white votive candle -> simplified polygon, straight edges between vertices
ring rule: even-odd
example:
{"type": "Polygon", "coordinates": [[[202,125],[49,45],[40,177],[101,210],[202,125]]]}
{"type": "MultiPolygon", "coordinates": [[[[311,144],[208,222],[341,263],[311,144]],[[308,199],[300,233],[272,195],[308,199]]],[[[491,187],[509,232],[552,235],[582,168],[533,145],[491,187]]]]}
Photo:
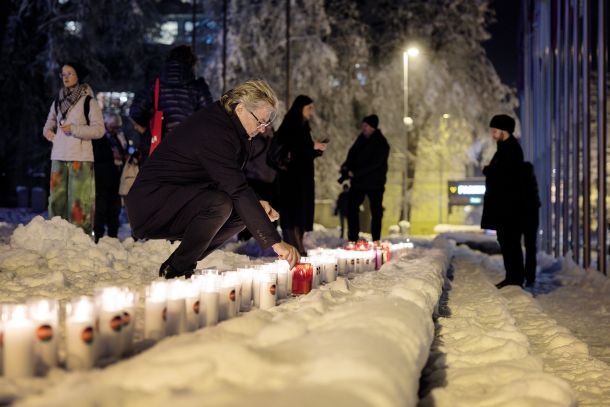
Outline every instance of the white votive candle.
{"type": "Polygon", "coordinates": [[[260,309],[268,309],[273,307],[276,305],[277,277],[277,273],[271,272],[265,272],[260,274],[260,309]]]}
{"type": "Polygon", "coordinates": [[[219,321],[227,320],[236,316],[236,310],[237,306],[236,303],[237,297],[236,286],[238,283],[232,275],[226,275],[226,274],[222,276],[222,280],[220,289],[219,306],[219,321]]]}
{"type": "Polygon", "coordinates": [[[186,330],[190,332],[199,329],[201,322],[200,311],[201,313],[200,288],[197,281],[187,281],[185,285],[185,297],[186,319],[186,330]]]}
{"type": "Polygon", "coordinates": [[[66,323],[65,327],[66,349],[66,365],[69,370],[80,370],[89,369],[94,366],[95,362],[97,335],[95,328],[96,312],[94,302],[92,298],[83,296],[75,299],[66,305],[66,323]]]}
{"type": "Polygon", "coordinates": [[[15,305],[11,304],[5,306],[3,310],[6,314],[4,328],[3,344],[4,374],[6,378],[33,377],[35,370],[34,337],[35,325],[29,317],[27,306],[23,304],[15,305]]]}
{"type": "Polygon", "coordinates": [[[169,284],[168,290],[167,307],[166,334],[170,336],[180,334],[186,331],[186,308],[185,303],[186,285],[186,281],[178,279],[174,279],[169,284]]]}
{"type": "Polygon", "coordinates": [[[246,268],[237,269],[238,271],[241,284],[241,292],[240,311],[245,312],[250,311],[252,302],[253,271],[252,269],[246,268]]]}
{"type": "Polygon", "coordinates": [[[122,305],[122,296],[121,289],[117,287],[106,287],[96,290],[96,304],[99,322],[99,352],[98,357],[102,358],[107,357],[116,358],[120,357],[121,330],[123,325],[122,318],[123,314],[122,305]]]}
{"type": "Polygon", "coordinates": [[[128,355],[132,351],[133,338],[135,327],[135,313],[138,296],[136,292],[126,288],[122,290],[122,324],[120,344],[120,355],[123,356],[128,355]]]}
{"type": "Polygon", "coordinates": [[[219,276],[214,274],[208,274],[205,279],[201,288],[200,300],[201,299],[200,305],[204,306],[201,311],[201,327],[215,326],[218,322],[219,316],[219,302],[220,280],[219,276]]]}
{"type": "Polygon", "coordinates": [[[154,281],[146,288],[145,309],[144,338],[157,341],[165,337],[167,313],[167,298],[168,284],[164,281],[154,281]]]}
{"type": "Polygon", "coordinates": [[[35,365],[35,369],[36,373],[43,375],[50,369],[57,366],[58,362],[58,338],[59,304],[57,300],[41,299],[28,300],[28,313],[35,326],[35,342],[34,349],[36,358],[35,365]]]}

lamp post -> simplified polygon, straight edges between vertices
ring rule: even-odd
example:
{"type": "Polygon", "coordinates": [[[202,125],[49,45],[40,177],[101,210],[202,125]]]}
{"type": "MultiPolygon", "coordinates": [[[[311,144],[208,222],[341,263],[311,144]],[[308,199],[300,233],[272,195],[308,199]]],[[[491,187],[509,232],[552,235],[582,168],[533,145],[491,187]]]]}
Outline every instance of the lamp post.
{"type": "Polygon", "coordinates": [[[408,114],[408,77],[409,57],[414,57],[419,55],[419,49],[411,47],[403,53],[403,88],[404,94],[403,117],[403,121],[405,125],[406,132],[405,141],[405,175],[403,178],[403,208],[402,206],[403,219],[409,221],[408,210],[408,133],[413,123],[413,119],[408,114]]]}

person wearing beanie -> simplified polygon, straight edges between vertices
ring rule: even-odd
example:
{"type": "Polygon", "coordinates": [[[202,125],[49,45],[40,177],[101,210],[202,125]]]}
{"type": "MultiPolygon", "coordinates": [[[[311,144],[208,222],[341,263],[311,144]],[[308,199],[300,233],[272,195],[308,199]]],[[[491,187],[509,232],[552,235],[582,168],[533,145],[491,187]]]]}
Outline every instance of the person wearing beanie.
{"type": "Polygon", "coordinates": [[[508,115],[495,115],[490,122],[491,136],[497,143],[497,150],[490,163],[483,170],[486,180],[486,187],[481,225],[483,229],[496,230],[506,272],[505,279],[496,285],[499,289],[508,285],[524,285],[524,270],[523,253],[521,247],[522,225],[521,210],[523,194],[521,182],[524,165],[524,157],[522,149],[518,141],[513,135],[515,127],[515,120],[508,115]]]}
{"type": "Polygon", "coordinates": [[[105,130],[101,109],[95,99],[93,91],[89,85],[82,82],[88,73],[86,67],[76,62],[67,62],[62,65],[60,75],[63,85],[51,107],[43,131],[43,136],[52,143],[51,160],[50,192],[48,210],[49,218],[59,216],[83,228],[86,233],[91,233],[93,221],[93,210],[95,195],[92,140],[103,137],[105,130]]]}
{"type": "Polygon", "coordinates": [[[356,242],[359,238],[360,227],[359,218],[359,209],[365,198],[369,198],[371,213],[371,233],[374,241],[380,240],[383,211],[382,203],[386,180],[390,147],[386,139],[379,128],[379,118],[375,114],[362,118],[361,127],[361,132],[349,150],[346,160],[341,166],[341,178],[337,181],[341,183],[347,179],[350,179],[351,187],[349,192],[348,211],[348,239],[356,242]]]}

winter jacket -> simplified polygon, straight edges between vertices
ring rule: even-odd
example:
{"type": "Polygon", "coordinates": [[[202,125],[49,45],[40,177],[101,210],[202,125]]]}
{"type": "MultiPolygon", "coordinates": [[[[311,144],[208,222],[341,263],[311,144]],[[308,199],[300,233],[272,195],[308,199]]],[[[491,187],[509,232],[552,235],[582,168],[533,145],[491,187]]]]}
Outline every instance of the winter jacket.
{"type": "Polygon", "coordinates": [[[260,204],[254,192],[248,185],[243,170],[251,150],[251,143],[244,128],[236,115],[227,113],[220,103],[216,102],[198,111],[177,127],[172,136],[164,139],[142,167],[126,199],[126,203],[129,219],[136,236],[145,236],[151,227],[156,227],[155,222],[158,214],[170,210],[177,216],[183,207],[193,199],[209,189],[224,191],[233,200],[233,209],[262,247],[266,248],[282,240],[260,204]]]}
{"type": "Polygon", "coordinates": [[[486,187],[481,225],[482,229],[497,229],[519,223],[523,205],[523,195],[522,186],[524,157],[520,144],[514,136],[510,135],[508,139],[497,143],[498,148],[489,165],[484,168],[483,172],[486,177],[486,187]]]}
{"type": "MultiPolygon", "coordinates": [[[[196,111],[213,102],[208,86],[203,78],[196,79],[192,67],[176,61],[169,61],[163,67],[159,77],[160,81],[159,102],[158,109],[163,112],[163,125],[162,138],[169,134],[182,122],[196,111]]],[[[155,85],[154,80],[144,95],[139,95],[134,101],[130,109],[130,117],[140,125],[147,128],[153,113],[155,85]]]]}
{"type": "Polygon", "coordinates": [[[380,130],[376,129],[374,133],[368,138],[360,134],[350,149],[346,160],[341,167],[342,171],[346,173],[350,170],[353,174],[351,181],[351,187],[360,190],[371,190],[380,189],[385,186],[388,167],[388,161],[390,146],[380,130]]]}
{"type": "Polygon", "coordinates": [[[320,151],[314,149],[314,144],[311,136],[309,124],[305,123],[286,125],[282,124],[276,135],[281,143],[286,145],[289,153],[290,160],[286,171],[279,171],[280,211],[280,224],[283,229],[298,227],[305,231],[313,230],[315,202],[314,159],[322,155],[320,151]]]}
{"type": "Polygon", "coordinates": [[[84,113],[84,105],[86,96],[81,97],[75,105],[71,107],[67,114],[65,124],[71,124],[71,135],[66,135],[59,126],[59,122],[62,118],[60,112],[56,113],[55,101],[51,106],[46,122],[43,129],[43,137],[49,129],[55,132],[55,136],[52,142],[53,144],[51,155],[51,160],[66,161],[73,161],[94,162],[94,156],[91,140],[103,137],[105,130],[102,113],[92,90],[89,86],[86,94],[92,97],[89,103],[89,125],[87,125],[87,120],[84,113]]]}
{"type": "Polygon", "coordinates": [[[96,185],[110,186],[118,188],[122,169],[127,157],[126,144],[123,133],[115,134],[108,132],[102,138],[92,141],[95,160],[94,165],[96,185]]]}

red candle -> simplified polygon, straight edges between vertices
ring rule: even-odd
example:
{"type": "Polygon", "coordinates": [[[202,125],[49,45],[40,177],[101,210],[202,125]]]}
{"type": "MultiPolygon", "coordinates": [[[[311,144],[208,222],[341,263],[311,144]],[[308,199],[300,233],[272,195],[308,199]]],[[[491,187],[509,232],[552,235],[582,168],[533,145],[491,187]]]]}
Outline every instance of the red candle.
{"type": "Polygon", "coordinates": [[[293,269],[292,290],[293,294],[306,294],[310,292],[312,287],[313,273],[313,266],[309,263],[297,263],[293,269]]]}

